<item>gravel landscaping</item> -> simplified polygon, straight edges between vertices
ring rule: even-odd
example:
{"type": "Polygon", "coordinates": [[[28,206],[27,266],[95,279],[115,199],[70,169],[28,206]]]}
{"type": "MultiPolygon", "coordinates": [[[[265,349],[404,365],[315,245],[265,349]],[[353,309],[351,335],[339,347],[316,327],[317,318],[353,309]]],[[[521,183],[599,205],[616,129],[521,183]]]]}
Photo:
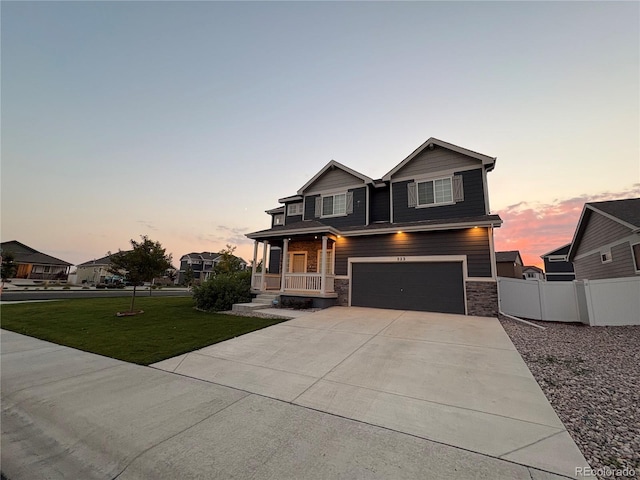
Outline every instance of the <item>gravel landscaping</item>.
{"type": "Polygon", "coordinates": [[[592,468],[600,473],[599,478],[640,478],[640,326],[606,327],[590,327],[585,325],[550,322],[531,322],[546,328],[542,330],[504,317],[499,320],[552,405],[592,468]],[[635,476],[629,476],[630,471],[635,471],[635,476]]]}

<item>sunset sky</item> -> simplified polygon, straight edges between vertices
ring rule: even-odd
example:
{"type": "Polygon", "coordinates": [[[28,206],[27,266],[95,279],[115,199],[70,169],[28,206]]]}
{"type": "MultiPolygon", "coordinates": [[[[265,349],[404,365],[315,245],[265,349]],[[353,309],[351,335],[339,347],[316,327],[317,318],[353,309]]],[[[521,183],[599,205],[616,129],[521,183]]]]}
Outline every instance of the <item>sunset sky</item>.
{"type": "Polygon", "coordinates": [[[505,220],[495,237],[497,250],[520,250],[526,264],[541,264],[539,256],[570,241],[584,202],[640,196],[640,4],[636,2],[321,2],[1,2],[2,157],[1,172],[2,241],[16,240],[76,265],[129,246],[129,239],[145,234],[167,247],[177,266],[180,256],[191,251],[218,251],[230,242],[246,260],[252,259],[252,243],[243,234],[269,227],[265,210],[278,206],[277,199],[292,195],[331,159],[378,179],[431,136],[498,158],[489,180],[491,209],[505,220]]]}

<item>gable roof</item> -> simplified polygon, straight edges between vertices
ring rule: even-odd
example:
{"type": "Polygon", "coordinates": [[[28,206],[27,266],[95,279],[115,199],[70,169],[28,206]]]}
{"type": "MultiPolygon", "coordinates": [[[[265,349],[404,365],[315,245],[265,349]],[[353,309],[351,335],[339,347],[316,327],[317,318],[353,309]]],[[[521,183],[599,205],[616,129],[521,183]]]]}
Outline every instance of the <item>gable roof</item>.
{"type": "Polygon", "coordinates": [[[392,176],[411,161],[423,151],[431,145],[438,146],[467,156],[481,161],[483,166],[487,166],[488,171],[492,170],[495,166],[496,158],[485,155],[435,138],[431,137],[397,165],[381,178],[385,181],[390,181],[392,176]]]}
{"type": "Polygon", "coordinates": [[[633,229],[640,228],[640,198],[633,198],[628,199],[598,202],[592,202],[587,204],[592,209],[616,221],[633,229]]]}
{"type": "Polygon", "coordinates": [[[186,257],[203,260],[214,260],[217,258],[221,255],[220,253],[206,252],[196,253],[198,252],[192,252],[190,253],[182,256],[180,260],[184,259],[186,257]]]}
{"type": "Polygon", "coordinates": [[[80,267],[84,267],[96,265],[109,265],[111,264],[110,255],[108,255],[101,258],[88,261],[77,265],[78,269],[80,267]]]}
{"type": "Polygon", "coordinates": [[[326,172],[332,169],[336,168],[340,169],[349,174],[360,179],[366,184],[373,184],[373,180],[367,176],[356,171],[334,160],[332,160],[324,166],[319,172],[302,187],[297,191],[297,195],[302,195],[305,190],[314,183],[326,172]]]}
{"type": "Polygon", "coordinates": [[[48,265],[71,266],[72,264],[38,251],[18,241],[12,240],[13,241],[3,242],[0,244],[0,248],[2,251],[11,252],[14,254],[15,262],[18,263],[29,264],[48,265]]]}
{"type": "Polygon", "coordinates": [[[523,269],[523,273],[527,271],[527,270],[531,271],[532,270],[538,273],[540,273],[544,274],[544,271],[540,268],[536,266],[530,265],[528,266],[524,266],[523,269]]]}
{"type": "Polygon", "coordinates": [[[592,214],[595,212],[620,224],[628,228],[632,231],[640,231],[640,198],[632,198],[628,199],[585,203],[572,240],[568,255],[568,260],[573,261],[579,244],[592,214]]]}
{"type": "Polygon", "coordinates": [[[518,258],[520,259],[520,263],[522,264],[522,259],[518,250],[512,251],[502,251],[500,252],[496,251],[495,253],[496,263],[500,263],[504,262],[515,263],[518,258]]]}
{"type": "Polygon", "coordinates": [[[571,243],[568,243],[554,250],[540,256],[540,258],[543,258],[553,256],[562,256],[567,255],[568,252],[571,245],[571,243]]]}

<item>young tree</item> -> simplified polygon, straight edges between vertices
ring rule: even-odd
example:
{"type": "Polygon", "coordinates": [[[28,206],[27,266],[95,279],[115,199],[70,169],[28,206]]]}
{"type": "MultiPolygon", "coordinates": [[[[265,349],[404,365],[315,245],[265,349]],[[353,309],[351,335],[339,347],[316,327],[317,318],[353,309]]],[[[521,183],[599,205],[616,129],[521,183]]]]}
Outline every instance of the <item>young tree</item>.
{"type": "Polygon", "coordinates": [[[225,249],[221,249],[219,259],[214,268],[214,272],[216,275],[221,274],[227,274],[234,273],[238,272],[242,270],[240,260],[234,254],[236,247],[229,244],[227,244],[225,249]]]}
{"type": "Polygon", "coordinates": [[[126,251],[119,251],[113,254],[108,252],[111,264],[109,270],[111,273],[121,275],[124,271],[128,280],[134,284],[130,310],[133,313],[137,285],[142,282],[150,281],[156,276],[163,274],[171,265],[172,258],[170,254],[166,256],[165,251],[159,242],[155,242],[151,240],[146,236],[141,236],[142,242],[137,242],[131,239],[132,250],[126,251]]]}
{"type": "Polygon", "coordinates": [[[0,252],[1,264],[1,277],[2,285],[1,283],[0,292],[4,287],[5,281],[10,278],[14,277],[17,271],[17,265],[15,262],[15,257],[13,253],[9,251],[0,252]]]}
{"type": "Polygon", "coordinates": [[[191,287],[194,279],[194,273],[193,269],[190,265],[186,268],[183,279],[184,285],[185,283],[187,287],[191,287]]]}

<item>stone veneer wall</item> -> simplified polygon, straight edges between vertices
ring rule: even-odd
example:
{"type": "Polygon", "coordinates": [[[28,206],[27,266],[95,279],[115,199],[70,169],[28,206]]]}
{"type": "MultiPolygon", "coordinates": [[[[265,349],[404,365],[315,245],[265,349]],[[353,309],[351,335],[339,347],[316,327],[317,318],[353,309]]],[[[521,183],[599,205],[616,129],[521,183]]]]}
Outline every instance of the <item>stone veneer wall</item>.
{"type": "Polygon", "coordinates": [[[335,278],[334,281],[334,289],[338,296],[336,304],[340,306],[348,306],[349,302],[348,298],[349,290],[349,279],[343,279],[335,278]]]}
{"type": "Polygon", "coordinates": [[[499,308],[498,299],[497,282],[491,281],[483,282],[466,281],[467,308],[467,314],[474,316],[494,317],[498,315],[499,308]]]}

